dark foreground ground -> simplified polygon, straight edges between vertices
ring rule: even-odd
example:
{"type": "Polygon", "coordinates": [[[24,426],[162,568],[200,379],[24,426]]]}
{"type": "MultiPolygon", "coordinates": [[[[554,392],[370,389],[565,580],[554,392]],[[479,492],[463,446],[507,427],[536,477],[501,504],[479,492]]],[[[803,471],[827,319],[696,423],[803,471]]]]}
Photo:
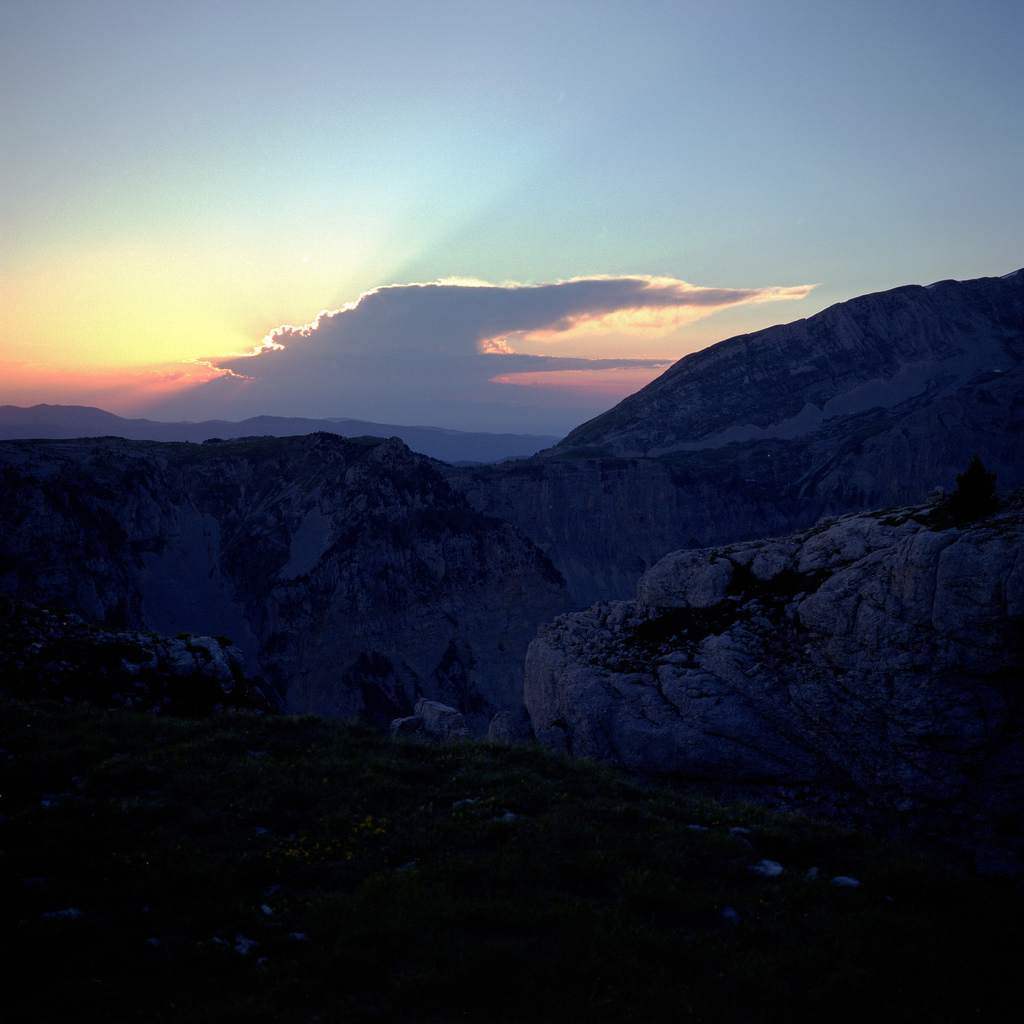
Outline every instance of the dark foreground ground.
{"type": "Polygon", "coordinates": [[[608,770],[527,746],[430,746],[318,719],[239,713],[191,719],[97,708],[85,703],[1,699],[0,706],[0,924],[3,1021],[203,1022],[326,1021],[450,1022],[871,1021],[1017,1021],[1024,902],[1011,885],[952,873],[917,855],[811,820],[639,785],[608,770]]]}

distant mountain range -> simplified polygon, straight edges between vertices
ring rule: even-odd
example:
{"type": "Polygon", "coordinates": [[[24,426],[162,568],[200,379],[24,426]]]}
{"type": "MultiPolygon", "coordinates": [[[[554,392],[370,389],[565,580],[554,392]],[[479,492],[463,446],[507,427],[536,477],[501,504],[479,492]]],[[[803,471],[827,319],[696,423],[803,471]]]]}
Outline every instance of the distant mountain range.
{"type": "Polygon", "coordinates": [[[39,404],[32,407],[0,406],[0,440],[27,439],[64,439],[107,436],[136,440],[198,442],[218,438],[223,440],[252,436],[282,437],[327,432],[349,437],[399,437],[411,450],[448,463],[487,463],[530,456],[558,441],[558,436],[466,432],[426,426],[405,426],[342,418],[320,419],[266,416],[253,417],[239,422],[216,420],[197,422],[161,422],[144,419],[126,419],[98,408],[39,404]]]}

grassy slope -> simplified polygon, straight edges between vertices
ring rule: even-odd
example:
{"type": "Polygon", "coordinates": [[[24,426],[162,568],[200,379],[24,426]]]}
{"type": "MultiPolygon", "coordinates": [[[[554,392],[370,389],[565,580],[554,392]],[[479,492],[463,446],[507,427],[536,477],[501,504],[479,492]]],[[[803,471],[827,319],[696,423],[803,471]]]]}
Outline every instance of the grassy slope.
{"type": "Polygon", "coordinates": [[[1021,898],[1004,884],[956,877],[916,856],[870,843],[859,835],[746,805],[727,808],[683,793],[643,788],[606,769],[530,747],[436,746],[388,739],[363,727],[316,720],[240,714],[193,720],[7,699],[0,701],[0,851],[4,1021],[470,1021],[944,1021],[1017,1019],[1002,997],[1013,995],[1024,931],[1021,898]],[[763,857],[782,863],[783,874],[769,879],[748,869],[763,857]],[[860,888],[838,888],[827,881],[837,873],[858,877],[860,888]],[[726,906],[739,915],[737,924],[722,920],[726,906]],[[46,917],[73,907],[78,917],[46,917]]]}

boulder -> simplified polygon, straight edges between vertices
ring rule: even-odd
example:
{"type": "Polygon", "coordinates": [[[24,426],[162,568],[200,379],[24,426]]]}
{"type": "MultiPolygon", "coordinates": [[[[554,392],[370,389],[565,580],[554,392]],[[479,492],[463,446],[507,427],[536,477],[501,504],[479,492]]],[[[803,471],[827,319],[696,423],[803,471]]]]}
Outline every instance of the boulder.
{"type": "Polygon", "coordinates": [[[528,714],[524,706],[513,709],[503,709],[494,715],[489,724],[487,735],[488,741],[499,743],[513,743],[533,740],[533,732],[528,714]]]}
{"type": "Polygon", "coordinates": [[[464,717],[456,708],[428,699],[420,699],[415,706],[415,716],[421,719],[425,731],[434,738],[445,740],[468,738],[469,734],[464,717]]]}
{"type": "Polygon", "coordinates": [[[418,715],[395,718],[390,724],[390,732],[392,736],[401,736],[414,735],[422,732],[424,728],[424,720],[418,715]]]}

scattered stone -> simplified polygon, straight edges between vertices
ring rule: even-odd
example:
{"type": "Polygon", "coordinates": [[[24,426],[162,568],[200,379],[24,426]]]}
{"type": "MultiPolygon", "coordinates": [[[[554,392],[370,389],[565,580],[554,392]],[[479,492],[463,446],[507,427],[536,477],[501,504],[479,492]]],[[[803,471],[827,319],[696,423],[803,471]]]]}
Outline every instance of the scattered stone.
{"type": "Polygon", "coordinates": [[[855,888],[861,885],[860,881],[852,877],[839,875],[841,876],[836,876],[831,880],[831,884],[834,886],[846,888],[855,888]]]}
{"type": "Polygon", "coordinates": [[[432,736],[442,740],[450,740],[468,738],[469,734],[463,715],[457,709],[433,700],[420,699],[415,706],[415,715],[422,720],[424,729],[432,736]]]}
{"type": "Polygon", "coordinates": [[[66,703],[83,698],[97,703],[156,713],[162,708],[179,709],[192,713],[212,710],[211,680],[215,682],[218,695],[230,694],[234,705],[264,711],[273,708],[254,681],[246,678],[244,655],[227,641],[206,637],[173,640],[150,633],[118,631],[89,626],[78,616],[49,616],[35,606],[0,596],[0,600],[27,613],[20,625],[0,613],[0,691],[17,696],[60,696],[66,703]]]}
{"type": "Polygon", "coordinates": [[[260,944],[257,941],[249,939],[238,933],[235,937],[235,942],[234,951],[242,955],[246,955],[254,948],[260,944]]]}
{"type": "Polygon", "coordinates": [[[772,860],[763,859],[754,865],[748,865],[748,870],[757,874],[770,878],[779,876],[783,871],[782,865],[772,860]]]}
{"type": "Polygon", "coordinates": [[[422,718],[416,715],[393,719],[390,724],[390,732],[392,736],[414,735],[424,730],[424,723],[422,718]]]}

